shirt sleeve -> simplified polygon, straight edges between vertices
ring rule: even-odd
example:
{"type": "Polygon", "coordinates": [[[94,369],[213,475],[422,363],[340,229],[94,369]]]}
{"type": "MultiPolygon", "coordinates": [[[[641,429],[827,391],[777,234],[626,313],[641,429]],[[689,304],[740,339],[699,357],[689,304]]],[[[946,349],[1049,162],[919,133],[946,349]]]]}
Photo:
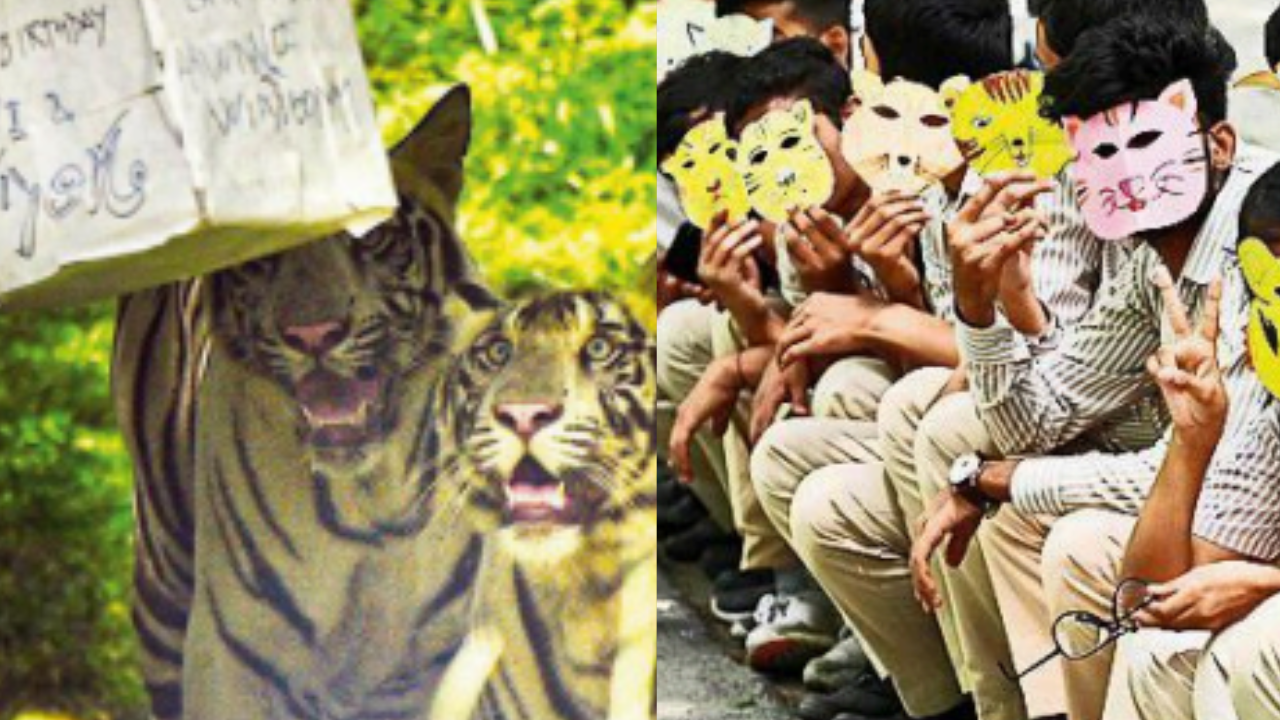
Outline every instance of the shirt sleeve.
{"type": "Polygon", "coordinates": [[[957,320],[958,333],[980,415],[1001,451],[1008,455],[1042,455],[1057,449],[1155,391],[1145,371],[1146,358],[1160,346],[1159,313],[1148,293],[1146,278],[1156,256],[1150,251],[1136,255],[1112,281],[1103,286],[1098,302],[1085,318],[1068,332],[1055,351],[1035,356],[1025,338],[1001,323],[979,330],[957,320]]]}
{"type": "Polygon", "coordinates": [[[1262,412],[1256,413],[1240,432],[1233,433],[1220,448],[1210,468],[1197,508],[1193,529],[1195,535],[1215,545],[1251,558],[1272,562],[1280,561],[1280,407],[1269,401],[1262,412]]]}
{"type": "Polygon", "coordinates": [[[1049,225],[1047,237],[1037,245],[1034,254],[1034,282],[1036,294],[1057,327],[1072,327],[1085,316],[1092,305],[1101,281],[1104,246],[1087,227],[1075,199],[1075,186],[1064,171],[1054,192],[1040,199],[1039,208],[1047,217],[1049,225]]]}
{"type": "Polygon", "coordinates": [[[1024,513],[1060,516],[1082,509],[1104,509],[1132,515],[1138,514],[1154,482],[1167,449],[1167,443],[1163,440],[1158,444],[1143,451],[1117,454],[1097,452],[1068,456],[1037,457],[1023,460],[1015,470],[1012,480],[1012,505],[1024,513]]]}

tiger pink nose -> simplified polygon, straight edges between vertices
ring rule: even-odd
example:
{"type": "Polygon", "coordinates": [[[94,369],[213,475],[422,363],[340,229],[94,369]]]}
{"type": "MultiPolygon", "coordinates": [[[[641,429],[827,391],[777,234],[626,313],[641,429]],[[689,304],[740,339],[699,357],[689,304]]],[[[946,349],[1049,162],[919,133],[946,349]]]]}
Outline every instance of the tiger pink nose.
{"type": "Polygon", "coordinates": [[[320,357],[338,345],[347,337],[349,329],[346,322],[328,321],[318,323],[306,325],[289,326],[284,328],[283,335],[285,343],[297,351],[310,355],[320,357]]]}
{"type": "Polygon", "coordinates": [[[537,434],[557,421],[563,415],[563,405],[541,402],[528,402],[526,403],[506,403],[495,406],[495,415],[499,423],[509,428],[525,441],[529,441],[537,434]]]}

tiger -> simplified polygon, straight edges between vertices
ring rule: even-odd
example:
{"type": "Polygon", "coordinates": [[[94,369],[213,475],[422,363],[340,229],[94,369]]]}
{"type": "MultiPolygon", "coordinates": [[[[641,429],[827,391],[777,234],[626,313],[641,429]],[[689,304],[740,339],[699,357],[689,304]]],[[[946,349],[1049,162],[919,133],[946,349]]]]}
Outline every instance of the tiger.
{"type": "Polygon", "coordinates": [[[467,522],[487,535],[472,611],[472,632],[441,687],[431,720],[645,719],[653,717],[656,662],[656,461],[654,346],[652,340],[620,302],[598,293],[558,293],[518,303],[497,316],[457,358],[454,383],[465,390],[447,405],[448,424],[461,457],[457,467],[467,522]]]}
{"type": "Polygon", "coordinates": [[[368,718],[423,720],[440,677],[466,634],[469,603],[484,545],[478,532],[457,522],[457,495],[442,481],[457,456],[440,431],[437,413],[450,389],[444,381],[459,326],[496,308],[499,302],[478,278],[453,227],[471,129],[470,92],[462,85],[451,89],[390,155],[400,202],[396,215],[362,239],[342,234],[127,302],[121,310],[121,335],[133,338],[118,353],[117,397],[140,488],[135,619],[144,653],[144,668],[155,720],[364,720],[368,718]]]}

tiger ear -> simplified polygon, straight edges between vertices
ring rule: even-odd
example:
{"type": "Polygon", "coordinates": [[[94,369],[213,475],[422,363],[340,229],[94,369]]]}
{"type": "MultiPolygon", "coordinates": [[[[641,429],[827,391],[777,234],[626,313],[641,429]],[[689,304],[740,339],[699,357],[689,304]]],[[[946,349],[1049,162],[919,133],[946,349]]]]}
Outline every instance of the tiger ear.
{"type": "Polygon", "coordinates": [[[1063,127],[1071,144],[1075,145],[1077,136],[1083,127],[1084,122],[1081,118],[1073,116],[1068,116],[1063,118],[1063,127]]]}
{"type": "Polygon", "coordinates": [[[813,117],[813,112],[811,103],[807,100],[802,100],[794,104],[791,111],[794,118],[800,127],[812,127],[813,117]]]}
{"type": "Polygon", "coordinates": [[[1194,87],[1190,80],[1184,79],[1173,83],[1162,92],[1159,98],[1160,101],[1174,106],[1186,114],[1192,116],[1196,115],[1198,108],[1194,87]]]}
{"type": "Polygon", "coordinates": [[[882,94],[884,90],[884,82],[880,76],[869,71],[860,69],[852,72],[850,76],[852,89],[851,100],[859,107],[875,102],[882,94]]]}
{"type": "Polygon", "coordinates": [[[939,94],[945,106],[949,112],[954,109],[955,104],[961,96],[972,84],[970,78],[964,75],[958,75],[944,82],[940,89],[939,94]]]}
{"type": "Polygon", "coordinates": [[[453,87],[440,99],[421,122],[392,150],[391,155],[398,185],[403,190],[423,180],[439,191],[451,210],[457,203],[462,190],[464,173],[464,160],[468,151],[472,132],[472,105],[470,89],[464,83],[453,87]]]}

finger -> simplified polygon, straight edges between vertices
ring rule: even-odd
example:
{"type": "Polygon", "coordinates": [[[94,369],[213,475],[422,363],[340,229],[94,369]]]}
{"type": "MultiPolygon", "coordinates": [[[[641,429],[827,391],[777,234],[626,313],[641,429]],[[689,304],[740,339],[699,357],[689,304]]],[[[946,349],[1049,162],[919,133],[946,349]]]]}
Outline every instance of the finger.
{"type": "Polygon", "coordinates": [[[1170,389],[1180,391],[1188,389],[1193,386],[1193,377],[1188,373],[1176,368],[1162,368],[1159,373],[1156,379],[1163,386],[1170,389]]]}
{"type": "Polygon", "coordinates": [[[1211,282],[1209,289],[1200,328],[1201,336],[1215,347],[1219,334],[1221,306],[1223,287],[1222,279],[1218,277],[1211,282]]]}
{"type": "Polygon", "coordinates": [[[931,564],[932,557],[943,538],[930,524],[912,549],[911,569],[915,594],[925,612],[932,613],[941,607],[942,603],[936,580],[933,575],[931,564]]]}
{"type": "Polygon", "coordinates": [[[818,264],[818,258],[812,246],[794,227],[785,226],[782,230],[788,251],[796,265],[810,267],[818,264]]]}
{"type": "Polygon", "coordinates": [[[1019,210],[1030,206],[1038,196],[1050,191],[1053,187],[1052,183],[1046,180],[1035,180],[1034,177],[1019,176],[1015,178],[1005,186],[997,196],[992,209],[1002,211],[1019,210]]]}
{"type": "MultiPolygon", "coordinates": [[[[902,234],[909,228],[915,226],[921,227],[929,221],[930,217],[926,211],[921,209],[900,214],[888,220],[872,236],[866,244],[870,247],[882,247],[902,234]]],[[[917,233],[911,233],[912,237],[917,233]]]]}
{"type": "Polygon", "coordinates": [[[1016,175],[998,175],[986,180],[981,187],[962,207],[957,217],[962,222],[971,224],[980,220],[988,208],[995,200],[997,196],[1009,184],[1015,181],[1016,175]]]}
{"type": "Polygon", "coordinates": [[[730,259],[736,262],[741,262],[758,250],[763,245],[764,239],[759,233],[747,237],[731,249],[730,259]]]}
{"type": "Polygon", "coordinates": [[[688,431],[682,428],[673,429],[672,437],[669,447],[669,455],[678,479],[684,484],[691,484],[693,480],[688,440],[689,436],[688,431]]]}
{"type": "Polygon", "coordinates": [[[843,229],[839,220],[823,208],[815,206],[808,210],[807,214],[814,224],[816,233],[826,245],[836,245],[843,234],[843,229]]]}
{"type": "Polygon", "coordinates": [[[1152,353],[1148,358],[1146,362],[1146,370],[1153,380],[1158,380],[1162,366],[1158,354],[1152,353]]]}
{"type": "Polygon", "coordinates": [[[797,362],[804,360],[818,352],[817,343],[810,337],[803,340],[791,344],[783,350],[780,356],[780,364],[785,369],[789,368],[797,362]]]}
{"type": "Polygon", "coordinates": [[[1191,327],[1186,310],[1174,287],[1173,279],[1167,267],[1161,265],[1153,272],[1151,280],[1157,286],[1164,302],[1165,314],[1176,337],[1181,338],[1186,337],[1191,331],[1191,327]]]}
{"type": "MultiPolygon", "coordinates": [[[[807,388],[804,383],[799,379],[793,378],[789,378],[787,384],[788,399],[792,407],[793,411],[796,415],[805,416],[811,415],[808,403],[807,388]]],[[[794,373],[796,368],[792,367],[788,371],[794,373]]]]}
{"type": "Polygon", "coordinates": [[[964,227],[963,231],[947,233],[948,241],[963,248],[964,247],[983,244],[992,238],[997,236],[1005,230],[1006,225],[1004,217],[997,216],[982,219],[964,227]]]}

